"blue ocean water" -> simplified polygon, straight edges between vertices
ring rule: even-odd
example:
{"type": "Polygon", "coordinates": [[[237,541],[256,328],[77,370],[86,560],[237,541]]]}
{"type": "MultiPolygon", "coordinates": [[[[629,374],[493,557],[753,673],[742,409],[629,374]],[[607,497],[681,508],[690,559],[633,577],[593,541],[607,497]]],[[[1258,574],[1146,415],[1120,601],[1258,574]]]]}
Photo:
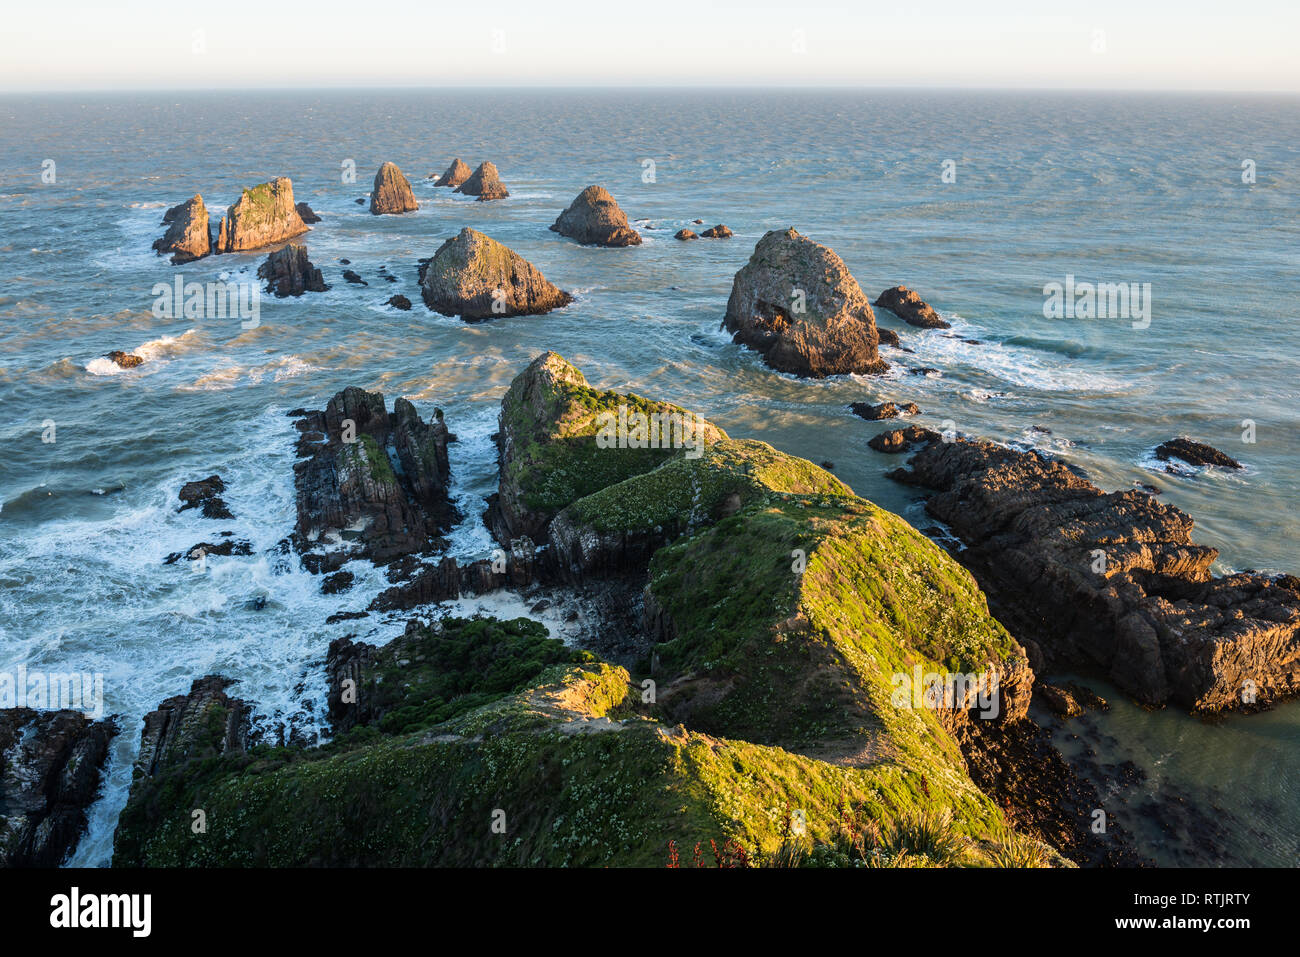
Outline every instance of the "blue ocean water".
{"type": "MultiPolygon", "coordinates": [[[[552,348],[580,366],[593,384],[674,400],[709,416],[730,431],[823,463],[862,494],[924,526],[912,492],[883,478],[898,462],[865,446],[880,426],[850,416],[850,401],[917,401],[923,424],[1049,449],[1080,465],[1106,489],[1151,483],[1197,520],[1197,540],[1221,548],[1220,569],[1300,570],[1300,335],[1294,294],[1300,275],[1300,100],[1290,97],[951,92],[490,91],[0,96],[0,388],[7,414],[0,425],[0,666],[103,672],[108,710],[122,716],[108,784],[74,862],[106,863],[144,713],[209,671],[235,676],[265,725],[286,721],[309,732],[322,721],[324,649],[349,631],[379,642],[400,631],[401,619],[323,624],[329,613],[364,607],[384,582],[364,567],[351,594],[320,596],[317,580],[268,552],[293,526],[291,408],[316,407],[347,384],[410,397],[424,413],[438,405],[459,437],[450,458],[463,513],[452,549],[478,557],[490,546],[477,515],[496,478],[492,434],[501,393],[532,356],[552,348]],[[772,372],[718,331],[733,277],[765,230],[791,226],[838,251],[870,297],[899,282],[913,287],[954,324],[951,332],[915,330],[881,314],[912,352],[884,349],[890,376],[801,381],[772,372]],[[223,255],[176,268],[150,250],[164,209],[200,192],[215,216],[246,187],[282,174],[323,218],[304,239],[332,290],[294,300],[263,299],[256,329],[232,319],[155,319],[155,283],[250,278],[265,254],[223,255]],[[578,300],[556,314],[469,325],[422,309],[415,264],[466,225],[507,243],[578,300]],[[174,510],[180,484],[215,472],[225,476],[234,521],[219,524],[254,543],[254,557],[212,558],[202,573],[161,559],[213,535],[214,522],[174,510]],[[640,248],[583,249],[546,229],[589,183],[608,187],[646,239],[640,248]],[[1150,283],[1152,320],[1043,318],[1044,284],[1078,281],[1150,283]],[[1184,433],[1241,458],[1245,472],[1171,475],[1157,469],[1151,448],[1184,433]],[[497,163],[511,198],[483,204],[430,185],[453,157],[497,163]],[[407,172],[422,208],[406,217],[374,217],[356,202],[386,159],[407,172]],[[698,219],[732,227],[734,239],[677,243],[672,233],[698,219]],[[119,371],[100,357],[113,348],[146,356],[140,368],[119,371]],[[410,313],[383,305],[396,292],[417,303],[410,313]],[[342,282],[343,257],[370,285],[342,282]]],[[[1139,827],[1147,852],[1163,863],[1201,862],[1295,864],[1300,857],[1300,704],[1211,726],[1170,711],[1152,714],[1121,704],[1102,720],[1114,756],[1143,766],[1149,791],[1224,810],[1228,838],[1200,848],[1195,836],[1139,827]]]]}

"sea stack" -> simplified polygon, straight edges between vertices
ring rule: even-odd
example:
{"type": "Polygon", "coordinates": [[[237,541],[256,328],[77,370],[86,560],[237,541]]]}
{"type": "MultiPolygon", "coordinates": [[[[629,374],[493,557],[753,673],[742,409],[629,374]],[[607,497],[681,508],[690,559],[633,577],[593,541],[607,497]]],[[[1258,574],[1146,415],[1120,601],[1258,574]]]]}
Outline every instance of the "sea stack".
{"type": "Polygon", "coordinates": [[[884,290],[873,305],[887,309],[909,324],[917,327],[944,329],[950,328],[950,323],[941,319],[933,308],[920,298],[915,291],[901,285],[884,290]]]}
{"type": "Polygon", "coordinates": [[[595,245],[609,247],[622,247],[640,245],[642,241],[640,234],[630,227],[626,216],[611,195],[603,187],[592,185],[583,190],[572,203],[557,219],[550,229],[585,245],[595,245]]]}
{"type": "Polygon", "coordinates": [[[258,269],[257,278],[267,280],[267,290],[279,298],[300,296],[307,291],[320,292],[328,289],[319,270],[309,260],[307,247],[301,244],[291,243],[272,253],[258,269]]]}
{"type": "MultiPolygon", "coordinates": [[[[471,175],[471,169],[457,156],[442,175],[437,177],[433,185],[437,187],[457,187],[463,184],[471,175]]],[[[432,173],[429,178],[435,178],[432,173]]]]}
{"type": "Polygon", "coordinates": [[[172,254],[171,263],[184,264],[209,255],[212,251],[208,213],[201,195],[195,194],[191,199],[168,210],[162,221],[170,226],[164,236],[154,242],[153,247],[159,255],[172,254]]]}
{"type": "Polygon", "coordinates": [[[846,373],[879,374],[889,369],[876,350],[879,340],[870,303],[838,255],[791,229],[770,231],[760,239],[747,265],[736,274],[723,323],[735,340],[761,353],[769,366],[781,372],[817,378],[846,373]]]}
{"type": "Polygon", "coordinates": [[[507,189],[501,181],[497,168],[492,162],[483,162],[461,185],[456,188],[455,192],[476,196],[478,201],[486,201],[506,198],[509,194],[507,189]]]}
{"type": "Polygon", "coordinates": [[[391,162],[385,162],[378,171],[375,177],[370,199],[369,209],[372,214],[398,214],[418,210],[418,203],[415,199],[408,180],[397,166],[391,162]]]}
{"type": "Polygon", "coordinates": [[[423,299],[430,309],[446,315],[458,315],[470,322],[506,316],[542,314],[571,303],[572,297],[549,282],[536,267],[502,244],[470,228],[464,228],[457,236],[444,242],[429,262],[422,267],[420,281],[423,299]]]}
{"type": "Polygon", "coordinates": [[[309,230],[298,212],[293,197],[292,181],[284,176],[272,181],[244,190],[238,201],[231,206],[220,222],[216,252],[227,253],[258,249],[284,242],[309,230]]]}

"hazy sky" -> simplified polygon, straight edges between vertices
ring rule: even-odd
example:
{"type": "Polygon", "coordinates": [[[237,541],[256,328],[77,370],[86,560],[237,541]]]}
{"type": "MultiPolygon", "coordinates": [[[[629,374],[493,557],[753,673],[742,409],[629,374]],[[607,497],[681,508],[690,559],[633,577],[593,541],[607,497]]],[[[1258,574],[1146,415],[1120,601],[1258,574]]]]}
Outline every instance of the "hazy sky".
{"type": "Polygon", "coordinates": [[[1268,90],[1300,92],[1300,0],[1253,0],[1235,5],[1197,0],[1130,0],[1063,4],[1009,0],[904,0],[828,3],[821,0],[643,0],[497,2],[393,0],[372,4],[331,0],[299,5],[238,0],[198,4],[137,0],[102,5],[26,2],[7,4],[0,36],[0,90],[41,90],[484,85],[768,85],[973,86],[1123,89],[1268,90]]]}

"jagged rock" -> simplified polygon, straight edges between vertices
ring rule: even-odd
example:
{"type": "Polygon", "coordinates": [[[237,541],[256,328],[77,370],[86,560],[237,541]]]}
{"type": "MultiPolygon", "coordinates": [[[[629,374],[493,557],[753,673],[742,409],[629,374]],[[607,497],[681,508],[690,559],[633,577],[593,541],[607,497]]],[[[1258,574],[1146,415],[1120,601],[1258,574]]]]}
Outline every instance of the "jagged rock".
{"type": "Polygon", "coordinates": [[[910,367],[907,372],[912,375],[918,375],[928,377],[942,377],[942,371],[934,367],[910,367]]]}
{"type": "Polygon", "coordinates": [[[451,437],[437,409],[431,422],[424,423],[409,400],[397,398],[392,414],[386,413],[383,395],[349,387],[333,397],[322,412],[312,413],[297,423],[300,433],[320,435],[318,441],[300,441],[299,452],[308,456],[294,465],[298,516],[293,543],[300,553],[332,553],[333,568],[350,558],[365,557],[379,564],[432,547],[435,537],[449,528],[456,515],[448,496],[449,467],[446,446],[451,437]]]}
{"type": "Polygon", "coordinates": [[[705,230],[700,234],[702,238],[731,238],[734,234],[728,227],[722,224],[718,224],[705,230]]]}
{"type": "Polygon", "coordinates": [[[169,209],[162,222],[170,225],[164,236],[154,242],[153,247],[159,255],[172,254],[171,263],[176,264],[187,263],[209,255],[212,251],[208,211],[200,194],[196,194],[189,201],[169,209]]]}
{"type": "Polygon", "coordinates": [[[572,203],[557,219],[550,229],[575,240],[581,244],[611,247],[622,247],[640,245],[643,239],[635,230],[629,227],[627,217],[610,194],[601,186],[593,185],[583,190],[572,203]]]}
{"type": "Polygon", "coordinates": [[[113,718],[94,721],[76,710],[35,710],[24,707],[0,709],[0,867],[58,867],[75,847],[87,825],[87,810],[97,797],[110,742],[118,729],[113,718]]]}
{"type": "Polygon", "coordinates": [[[174,564],[183,559],[190,561],[197,561],[212,556],[228,557],[233,555],[242,556],[253,555],[253,550],[251,542],[229,538],[217,543],[201,542],[182,552],[171,553],[165,558],[164,563],[169,565],[174,564]]]}
{"type": "Polygon", "coordinates": [[[257,277],[267,281],[266,289],[277,297],[300,296],[306,291],[321,292],[329,288],[324,281],[321,271],[309,261],[307,246],[291,243],[269,255],[257,272],[257,277]]]}
{"type": "Polygon", "coordinates": [[[878,337],[871,306],[840,258],[831,250],[789,229],[769,232],[759,241],[747,265],[736,274],[723,323],[735,340],[761,353],[769,367],[799,376],[822,377],[846,373],[877,374],[889,369],[877,352],[878,337]]]}
{"type": "Polygon", "coordinates": [[[429,261],[420,268],[421,297],[429,308],[445,315],[458,315],[468,321],[479,321],[496,317],[542,314],[569,304],[573,298],[546,280],[538,269],[504,245],[470,228],[464,228],[457,236],[444,242],[429,261]]]}
{"type": "Polygon", "coordinates": [[[909,470],[897,470],[890,477],[934,492],[926,501],[927,512],[949,525],[966,547],[955,555],[978,577],[1005,624],[1040,646],[1049,666],[1097,668],[1144,704],[1156,706],[1171,702],[1199,712],[1246,708],[1300,694],[1300,580],[1249,573],[1213,578],[1210,570],[1218,550],[1191,542],[1192,519],[1180,510],[1136,489],[1106,494],[1062,462],[988,443],[960,439],[948,442],[931,441],[912,458],[909,470]]]}
{"type": "Polygon", "coordinates": [[[280,177],[272,181],[243,190],[239,200],[230,207],[220,222],[215,253],[227,253],[258,249],[284,242],[307,231],[309,227],[303,221],[294,203],[292,181],[286,177],[280,177]]]}
{"type": "MultiPolygon", "coordinates": [[[[445,172],[437,177],[433,185],[437,187],[458,187],[471,177],[471,169],[459,158],[455,158],[445,172]]],[[[430,174],[429,178],[434,178],[434,174],[430,174]]]]}
{"type": "Polygon", "coordinates": [[[1084,713],[1084,710],[1068,690],[1041,682],[1036,685],[1035,690],[1040,696],[1044,704],[1055,713],[1063,717],[1075,717],[1084,713]]]}
{"type": "Polygon", "coordinates": [[[506,198],[509,194],[507,189],[501,181],[496,166],[490,162],[484,162],[463,182],[455,188],[455,192],[478,197],[477,201],[486,201],[506,198]]]}
{"type": "Polygon", "coordinates": [[[411,578],[381,592],[368,607],[372,611],[404,610],[440,602],[455,600],[463,596],[483,594],[503,588],[521,590],[550,575],[539,559],[538,551],[530,539],[523,537],[509,542],[503,567],[488,558],[461,565],[454,557],[445,557],[436,565],[422,565],[411,578]]]}
{"type": "Polygon", "coordinates": [[[938,433],[920,426],[909,426],[902,428],[889,430],[872,437],[868,442],[869,447],[880,452],[893,454],[910,450],[915,445],[931,441],[940,437],[938,433]]]}
{"type": "Polygon", "coordinates": [[[352,572],[344,571],[339,571],[328,575],[322,580],[321,589],[322,594],[336,594],[345,592],[351,589],[354,583],[354,576],[352,572]]]}
{"type": "Polygon", "coordinates": [[[1196,466],[1214,466],[1237,470],[1243,468],[1241,463],[1222,452],[1207,445],[1181,437],[1165,442],[1155,449],[1155,456],[1162,461],[1169,461],[1172,457],[1196,466]]]}
{"type": "Polygon", "coordinates": [[[183,503],[177,511],[184,511],[191,508],[201,508],[203,515],[208,518],[219,519],[234,519],[220,494],[227,488],[219,475],[214,474],[205,479],[188,482],[183,485],[178,496],[183,503]]]}
{"type": "Polygon", "coordinates": [[[354,271],[349,269],[345,269],[342,274],[345,281],[351,284],[357,284],[367,286],[368,284],[359,274],[354,271]]]}
{"type": "Polygon", "coordinates": [[[689,229],[683,228],[676,233],[674,238],[685,241],[693,240],[699,238],[696,233],[689,229]]]}
{"type": "Polygon", "coordinates": [[[375,214],[400,214],[418,209],[418,203],[415,199],[409,182],[401,171],[394,163],[385,162],[377,172],[370,197],[370,213],[375,214]]]}
{"type": "Polygon", "coordinates": [[[895,418],[901,415],[915,415],[921,412],[919,406],[911,402],[899,404],[888,402],[873,405],[865,402],[856,402],[851,404],[850,409],[855,415],[870,421],[875,421],[895,418]]]}
{"type": "MultiPolygon", "coordinates": [[[[168,698],[145,716],[140,748],[135,764],[137,776],[151,777],[163,770],[177,767],[191,761],[248,750],[251,732],[251,709],[246,701],[227,696],[225,689],[236,682],[220,675],[209,675],[194,680],[189,693],[168,698]]],[[[133,784],[132,799],[136,795],[133,784]]]]}
{"type": "Polygon", "coordinates": [[[299,201],[294,205],[300,217],[305,224],[311,225],[321,221],[321,217],[313,211],[307,202],[303,201],[299,201]]]}
{"type": "Polygon", "coordinates": [[[885,290],[880,295],[873,305],[887,309],[911,325],[923,328],[936,328],[943,329],[950,328],[950,324],[939,317],[935,310],[922,300],[916,292],[904,286],[898,286],[885,290]]]}
{"type": "Polygon", "coordinates": [[[387,300],[386,304],[402,311],[408,311],[412,308],[412,304],[408,297],[398,294],[387,300]]]}
{"type": "Polygon", "coordinates": [[[121,368],[127,369],[136,367],[140,365],[145,361],[143,357],[118,350],[114,350],[104,355],[104,358],[108,358],[121,368]]]}

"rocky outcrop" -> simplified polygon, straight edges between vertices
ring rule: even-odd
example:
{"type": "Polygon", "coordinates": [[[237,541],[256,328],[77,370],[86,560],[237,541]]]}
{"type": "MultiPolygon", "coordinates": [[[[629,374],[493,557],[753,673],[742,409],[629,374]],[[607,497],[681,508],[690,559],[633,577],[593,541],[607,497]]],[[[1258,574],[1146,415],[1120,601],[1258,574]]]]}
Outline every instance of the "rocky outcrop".
{"type": "Polygon", "coordinates": [[[833,251],[808,239],[792,229],[768,232],[758,243],[747,265],[736,274],[723,323],[735,340],[761,353],[769,367],[799,376],[818,377],[849,373],[876,374],[889,369],[876,350],[879,340],[870,304],[842,261],[833,251]]]}
{"type": "Polygon", "coordinates": [[[889,430],[872,437],[868,442],[869,447],[879,452],[895,454],[910,450],[914,446],[940,438],[939,434],[920,426],[910,426],[902,428],[889,430]]]}
{"type": "Polygon", "coordinates": [[[114,350],[104,355],[104,357],[110,360],[119,367],[125,369],[135,368],[140,365],[145,361],[143,357],[118,350],[114,350]]]}
{"type": "Polygon", "coordinates": [[[171,254],[172,264],[184,264],[209,255],[212,251],[209,216],[201,195],[196,194],[190,200],[168,210],[164,217],[163,224],[170,224],[164,236],[154,242],[153,248],[160,255],[171,254]]]}
{"type": "Polygon", "coordinates": [[[1243,468],[1241,462],[1210,446],[1181,437],[1163,443],[1155,449],[1155,456],[1162,461],[1177,459],[1195,466],[1212,466],[1236,470],[1243,468]]]}
{"type": "Polygon", "coordinates": [[[284,176],[271,181],[243,190],[239,200],[230,207],[220,222],[215,253],[227,253],[252,250],[282,243],[309,230],[299,213],[294,202],[292,181],[284,176]]]}
{"type": "Polygon", "coordinates": [[[1192,519],[1178,509],[1136,489],[1107,494],[1060,461],[987,443],[960,439],[949,442],[932,441],[890,477],[931,491],[925,509],[950,527],[966,547],[955,555],[978,577],[1000,617],[1014,633],[1039,645],[1050,669],[1096,668],[1140,701],[1153,707],[1171,703],[1202,712],[1254,707],[1300,693],[1300,579],[1249,572],[1216,578],[1210,571],[1218,550],[1191,541],[1192,519]]]}
{"type": "Polygon", "coordinates": [[[603,187],[592,185],[583,190],[572,203],[557,219],[550,229],[585,245],[595,245],[609,247],[623,247],[640,245],[642,241],[640,234],[630,227],[626,216],[611,195],[603,187]]]}
{"type": "Polygon", "coordinates": [[[309,413],[295,424],[301,434],[298,450],[304,457],[294,466],[298,517],[293,541],[310,570],[335,570],[345,561],[363,556],[379,564],[429,549],[456,518],[448,496],[449,468],[446,444],[452,439],[437,409],[431,422],[425,423],[408,400],[398,397],[392,413],[386,413],[383,395],[351,387],[333,396],[323,412],[309,413]]]}
{"type": "Polygon", "coordinates": [[[508,191],[501,181],[498,170],[492,162],[484,162],[466,179],[454,191],[477,197],[477,201],[485,201],[502,199],[508,197],[508,191]]]}
{"type": "Polygon", "coordinates": [[[728,227],[722,224],[718,224],[705,230],[700,234],[702,238],[731,238],[734,234],[728,227]]]}
{"type": "Polygon", "coordinates": [[[445,315],[456,315],[470,322],[502,317],[542,314],[569,304],[573,298],[548,281],[536,267],[502,244],[470,228],[464,228],[457,236],[444,242],[429,262],[421,266],[420,281],[422,296],[427,307],[445,315]]]}
{"type": "Polygon", "coordinates": [[[408,311],[412,308],[412,304],[409,298],[400,294],[390,297],[385,304],[402,311],[408,311]]]}
{"type": "Polygon", "coordinates": [[[354,271],[349,269],[345,269],[342,274],[344,279],[347,283],[367,286],[368,284],[359,274],[354,271]]]}
{"type": "Polygon", "coordinates": [[[950,328],[950,323],[941,319],[932,307],[922,300],[916,292],[904,286],[899,286],[884,290],[873,305],[887,309],[909,324],[917,327],[945,329],[950,328]]]}
{"type": "Polygon", "coordinates": [[[113,718],[95,721],[75,710],[41,711],[21,707],[0,709],[0,867],[58,867],[76,845],[87,825],[87,810],[97,797],[110,741],[118,730],[113,718]]]}
{"type": "Polygon", "coordinates": [[[140,748],[135,765],[137,773],[146,777],[155,775],[161,770],[178,766],[192,760],[244,751],[248,748],[251,734],[251,709],[247,702],[227,695],[224,690],[235,682],[231,679],[216,675],[209,675],[194,680],[189,693],[167,699],[145,716],[140,748]]]}
{"type": "Polygon", "coordinates": [[[257,277],[266,281],[266,290],[279,298],[300,296],[309,291],[317,292],[326,291],[329,287],[324,281],[321,271],[309,261],[307,246],[291,243],[272,253],[257,271],[257,277]]]}
{"type": "Polygon", "coordinates": [[[888,402],[873,404],[862,402],[851,403],[850,409],[855,415],[870,421],[875,421],[919,414],[921,410],[919,406],[911,402],[899,404],[888,402]]]}
{"type": "Polygon", "coordinates": [[[380,168],[375,176],[370,198],[369,210],[373,214],[400,214],[418,209],[418,203],[415,199],[408,180],[397,166],[391,162],[385,162],[380,168]]]}
{"type": "Polygon", "coordinates": [[[234,519],[221,495],[227,487],[219,475],[214,474],[204,479],[188,482],[183,485],[178,496],[182,503],[178,511],[183,511],[193,508],[200,508],[204,517],[216,519],[234,519]]]}
{"type": "Polygon", "coordinates": [[[294,205],[300,217],[305,224],[311,225],[321,221],[321,217],[313,211],[307,202],[303,201],[299,201],[294,205]]]}
{"type": "Polygon", "coordinates": [[[679,240],[686,241],[697,239],[699,238],[695,232],[684,227],[675,234],[674,238],[679,240]]]}
{"type": "Polygon", "coordinates": [[[405,610],[438,602],[453,601],[462,597],[483,594],[505,588],[521,590],[550,575],[551,569],[544,563],[545,553],[540,555],[530,538],[522,537],[510,541],[504,555],[504,562],[485,559],[463,565],[452,557],[445,557],[437,565],[421,565],[411,578],[381,592],[370,604],[369,609],[375,611],[405,610]]]}
{"type": "MultiPolygon", "coordinates": [[[[433,185],[437,187],[458,187],[471,177],[471,169],[459,158],[455,158],[445,172],[437,177],[433,185]]],[[[434,178],[434,174],[430,174],[430,178],[434,178]]]]}

